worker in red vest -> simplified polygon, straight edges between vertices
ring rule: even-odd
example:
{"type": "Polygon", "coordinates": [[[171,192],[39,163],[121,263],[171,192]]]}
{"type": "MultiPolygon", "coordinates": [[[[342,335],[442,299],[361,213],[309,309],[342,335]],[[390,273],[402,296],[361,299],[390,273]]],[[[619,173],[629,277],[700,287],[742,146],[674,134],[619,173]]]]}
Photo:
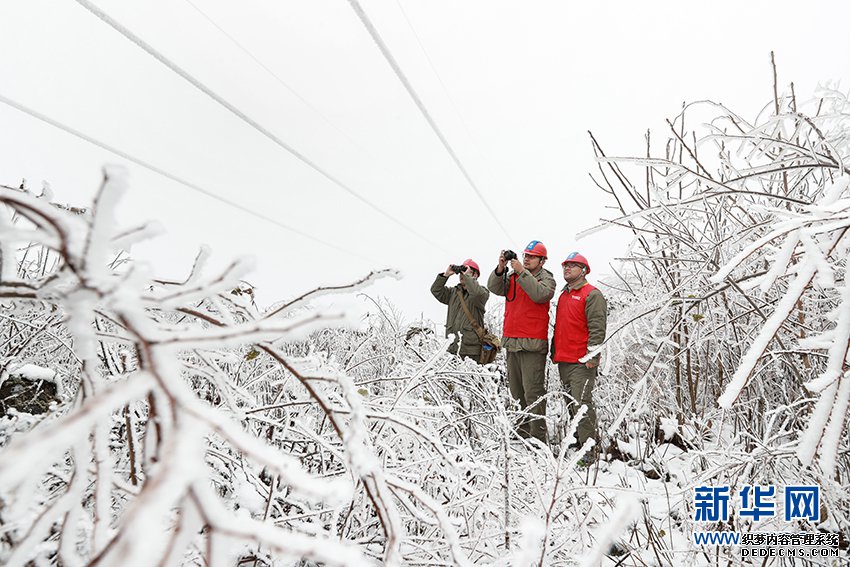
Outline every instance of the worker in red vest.
{"type": "MultiPolygon", "coordinates": [[[[578,448],[590,437],[599,442],[596,434],[597,420],[592,394],[596,379],[600,357],[599,350],[606,337],[607,301],[598,289],[587,282],[585,276],[591,272],[587,258],[576,252],[571,252],[562,264],[566,284],[558,300],[553,340],[552,359],[557,363],[562,385],[573,400],[568,409],[573,417],[581,405],[587,406],[587,410],[577,429],[577,442],[571,445],[578,448]]],[[[593,459],[599,450],[595,447],[584,459],[593,459]]]]}
{"type": "Polygon", "coordinates": [[[521,436],[525,438],[531,436],[546,444],[545,412],[546,408],[546,356],[548,352],[549,305],[554,293],[556,284],[552,273],[543,268],[547,255],[546,247],[536,240],[529,243],[524,251],[522,261],[518,260],[515,254],[511,254],[510,265],[513,273],[508,273],[505,251],[501,251],[497,267],[488,277],[488,290],[506,298],[502,346],[506,353],[508,383],[512,397],[517,400],[523,410],[542,417],[521,420],[518,429],[521,436]]]}

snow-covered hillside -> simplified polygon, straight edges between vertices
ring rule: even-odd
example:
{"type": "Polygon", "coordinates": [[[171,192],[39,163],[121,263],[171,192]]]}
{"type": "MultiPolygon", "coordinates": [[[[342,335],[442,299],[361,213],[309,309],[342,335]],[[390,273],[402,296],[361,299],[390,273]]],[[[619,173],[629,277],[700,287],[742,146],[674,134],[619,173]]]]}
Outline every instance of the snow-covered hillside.
{"type": "MultiPolygon", "coordinates": [[[[601,285],[611,305],[604,361],[597,389],[602,455],[589,467],[563,442],[573,430],[554,368],[549,375],[549,448],[517,438],[513,425],[521,416],[508,396],[501,357],[485,368],[452,356],[430,322],[413,324],[380,298],[366,319],[350,324],[310,307],[310,300],[329,289],[260,309],[243,279],[251,262],[235,261],[220,274],[205,269],[210,252],[202,250],[184,282],[157,281],[125,254],[136,240],[153,236],[154,226],[119,227],[112,212],[126,186],[120,169],[107,168],[98,198],[88,211],[57,206],[23,188],[1,187],[0,376],[5,414],[0,420],[0,557],[4,565],[597,565],[755,565],[739,545],[698,545],[695,533],[806,533],[841,540],[839,556],[805,559],[819,564],[846,563],[850,508],[848,443],[850,295],[847,279],[850,218],[848,103],[843,94],[825,90],[806,114],[793,98],[778,100],[776,111],[751,123],[716,104],[689,107],[670,124],[672,134],[660,157],[609,158],[594,139],[600,170],[594,177],[620,211],[612,222],[635,231],[631,253],[601,285]],[[805,514],[779,497],[787,486],[818,488],[819,505],[805,514]],[[730,513],[717,517],[701,496],[728,486],[730,513]]],[[[334,282],[337,291],[353,291],[394,272],[379,272],[354,283],[334,282]]]]}

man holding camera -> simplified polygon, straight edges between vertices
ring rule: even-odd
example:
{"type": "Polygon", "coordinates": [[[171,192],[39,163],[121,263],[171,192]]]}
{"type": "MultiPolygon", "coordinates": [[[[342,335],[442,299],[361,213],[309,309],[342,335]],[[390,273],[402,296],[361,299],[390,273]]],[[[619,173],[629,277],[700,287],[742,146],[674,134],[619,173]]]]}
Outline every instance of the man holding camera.
{"type": "MultiPolygon", "coordinates": [[[[568,409],[573,417],[581,405],[587,406],[587,410],[577,429],[577,442],[571,445],[579,448],[590,436],[596,440],[596,413],[592,398],[600,357],[598,352],[591,357],[587,356],[604,342],[606,334],[607,312],[607,303],[602,293],[584,278],[591,271],[587,258],[576,252],[569,253],[562,264],[566,284],[558,300],[552,352],[553,362],[557,363],[562,384],[574,401],[568,409]]],[[[595,447],[586,460],[592,460],[599,450],[595,447]]]]}
{"type": "Polygon", "coordinates": [[[478,362],[481,351],[481,341],[472,322],[463,310],[462,299],[479,329],[484,327],[484,317],[485,307],[490,292],[479,284],[480,268],[472,259],[468,259],[460,265],[449,265],[444,273],[438,274],[431,288],[431,292],[437,300],[448,306],[446,324],[446,335],[455,334],[455,340],[449,348],[449,352],[478,362]],[[460,279],[459,284],[451,288],[446,285],[448,278],[457,273],[460,279]],[[458,338],[462,338],[459,345],[458,338]]]}
{"type": "Polygon", "coordinates": [[[554,295],[556,284],[552,273],[543,268],[547,255],[546,247],[537,240],[528,243],[521,262],[511,250],[502,250],[497,267],[489,276],[488,287],[492,293],[506,297],[502,347],[506,350],[507,376],[512,397],[518,401],[522,410],[542,417],[529,420],[525,419],[519,423],[519,433],[523,438],[533,437],[546,444],[546,427],[544,418],[546,411],[546,357],[548,349],[549,303],[554,295]],[[510,275],[507,271],[508,261],[513,271],[510,275]]]}

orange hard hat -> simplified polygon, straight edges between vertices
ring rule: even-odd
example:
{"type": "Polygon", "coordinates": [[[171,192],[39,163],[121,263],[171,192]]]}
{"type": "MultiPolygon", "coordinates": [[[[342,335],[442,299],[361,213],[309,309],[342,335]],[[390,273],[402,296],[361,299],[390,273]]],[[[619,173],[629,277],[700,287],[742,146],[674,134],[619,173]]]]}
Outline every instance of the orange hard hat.
{"type": "Polygon", "coordinates": [[[533,240],[526,246],[524,250],[524,254],[531,256],[537,256],[546,259],[548,258],[547,254],[547,250],[544,244],[537,240],[533,240]]]}
{"type": "Polygon", "coordinates": [[[574,263],[583,265],[586,269],[586,274],[590,274],[591,270],[590,266],[586,258],[581,254],[577,252],[572,252],[567,255],[566,259],[562,262],[562,266],[568,263],[574,263]]]}
{"type": "Polygon", "coordinates": [[[481,275],[481,271],[478,264],[476,262],[471,259],[467,259],[461,264],[463,265],[473,269],[481,275]]]}

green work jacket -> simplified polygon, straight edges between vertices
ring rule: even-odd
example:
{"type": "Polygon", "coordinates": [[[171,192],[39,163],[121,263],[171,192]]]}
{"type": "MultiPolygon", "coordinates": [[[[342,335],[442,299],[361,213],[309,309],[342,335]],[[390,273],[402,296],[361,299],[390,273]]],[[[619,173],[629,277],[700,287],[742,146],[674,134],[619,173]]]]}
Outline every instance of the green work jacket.
{"type": "Polygon", "coordinates": [[[444,274],[439,273],[431,287],[431,292],[437,300],[448,306],[446,322],[446,337],[453,333],[456,338],[449,350],[452,354],[469,355],[474,356],[480,354],[481,342],[472,325],[466,316],[460,302],[458,290],[462,293],[467,306],[471,314],[480,327],[484,328],[484,320],[485,306],[489,296],[489,291],[478,283],[476,279],[463,272],[460,276],[463,280],[465,288],[459,285],[452,287],[446,286],[447,278],[444,274]],[[459,350],[457,337],[462,338],[459,350]]]}

